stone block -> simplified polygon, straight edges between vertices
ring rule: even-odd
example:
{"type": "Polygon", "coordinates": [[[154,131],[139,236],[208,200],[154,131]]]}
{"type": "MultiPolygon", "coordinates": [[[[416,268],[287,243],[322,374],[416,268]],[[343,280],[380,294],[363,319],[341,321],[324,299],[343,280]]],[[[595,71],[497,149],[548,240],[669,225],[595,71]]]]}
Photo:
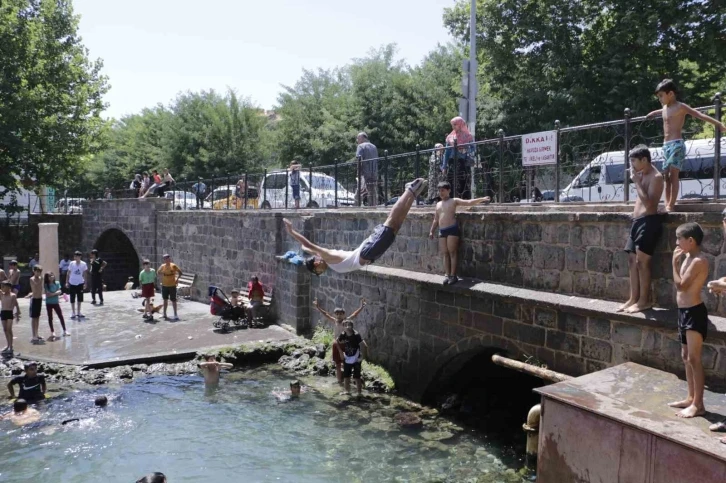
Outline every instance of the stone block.
{"type": "Polygon", "coordinates": [[[440,305],[434,302],[424,299],[421,303],[421,314],[427,317],[432,318],[438,320],[440,316],[440,305]]]}
{"type": "Polygon", "coordinates": [[[555,364],[555,352],[549,349],[542,347],[535,347],[535,351],[534,355],[540,362],[545,364],[547,368],[553,368],[555,364]]]}
{"type": "Polygon", "coordinates": [[[585,357],[599,361],[608,362],[612,361],[612,347],[609,342],[597,339],[586,337],[582,337],[582,341],[581,354],[585,357]]]}
{"type": "Polygon", "coordinates": [[[576,314],[559,312],[558,317],[558,329],[563,332],[580,335],[583,335],[587,333],[587,317],[576,314]]]}
{"type": "Polygon", "coordinates": [[[586,271],[586,265],[585,261],[586,257],[586,253],[585,249],[579,248],[572,248],[566,250],[566,266],[567,270],[572,271],[586,271]]]}
{"type": "Polygon", "coordinates": [[[544,345],[546,336],[545,333],[545,329],[536,326],[523,324],[508,320],[504,321],[503,330],[503,335],[508,338],[528,344],[537,345],[539,346],[544,345]]]}
{"type": "Polygon", "coordinates": [[[509,267],[505,269],[504,283],[516,286],[523,286],[523,276],[522,269],[518,267],[509,267]]]}
{"type": "Polygon", "coordinates": [[[503,236],[503,224],[500,222],[487,222],[485,230],[485,240],[493,240],[497,241],[502,240],[503,236]]]}
{"type": "Polygon", "coordinates": [[[603,246],[610,248],[624,247],[630,232],[630,227],[623,224],[607,223],[603,229],[603,246]]]}
{"type": "Polygon", "coordinates": [[[519,267],[531,267],[533,264],[533,247],[531,244],[521,243],[516,243],[513,247],[510,253],[510,257],[509,262],[510,265],[515,265],[519,267]]]}
{"type": "Polygon", "coordinates": [[[615,277],[629,277],[629,253],[622,250],[618,250],[613,253],[612,262],[612,272],[615,277]]]}
{"type": "Polygon", "coordinates": [[[542,225],[533,223],[526,223],[522,225],[522,237],[523,241],[538,242],[542,240],[542,225]]]}
{"type": "Polygon", "coordinates": [[[707,227],[703,226],[704,238],[701,247],[702,251],[711,255],[717,256],[721,254],[721,249],[723,242],[723,231],[722,227],[707,227]]]}
{"type": "Polygon", "coordinates": [[[551,310],[540,308],[536,308],[534,316],[534,324],[543,327],[551,329],[557,328],[557,312],[551,310]]]}
{"type": "Polygon", "coordinates": [[[572,274],[572,282],[573,290],[576,294],[585,295],[589,295],[590,279],[590,275],[586,272],[576,272],[572,274]]]}
{"type": "Polygon", "coordinates": [[[606,319],[596,318],[590,317],[587,322],[587,335],[594,338],[608,340],[611,338],[611,325],[610,321],[606,319]]]}
{"type": "Polygon", "coordinates": [[[518,320],[519,316],[519,305],[515,303],[509,303],[502,300],[495,300],[493,307],[493,314],[500,317],[514,320],[518,320]]]}
{"type": "Polygon", "coordinates": [[[595,273],[589,273],[589,289],[588,296],[595,298],[604,298],[606,290],[607,279],[605,274],[599,273],[593,272],[595,273]]]}
{"type": "Polygon", "coordinates": [[[452,292],[442,291],[440,290],[436,292],[436,302],[440,304],[455,307],[456,305],[456,295],[452,292]]]}
{"type": "Polygon", "coordinates": [[[503,231],[502,238],[504,241],[515,242],[522,242],[522,224],[514,222],[516,223],[505,223],[503,231]]]}
{"type": "Polygon", "coordinates": [[[560,293],[573,293],[573,274],[568,271],[562,271],[559,278],[560,280],[559,288],[558,289],[560,293]]]}
{"type": "Polygon", "coordinates": [[[604,273],[610,273],[612,270],[612,252],[601,248],[592,247],[587,249],[586,260],[586,266],[588,271],[604,273]]]}
{"type": "Polygon", "coordinates": [[[673,361],[682,361],[681,349],[682,345],[678,340],[672,339],[668,337],[663,337],[662,344],[661,353],[662,357],[666,360],[673,361]]]}
{"type": "Polygon", "coordinates": [[[446,339],[448,332],[447,325],[439,320],[426,317],[422,317],[420,320],[420,332],[437,337],[442,339],[446,339]]]}
{"type": "Polygon", "coordinates": [[[578,355],[580,354],[580,339],[578,336],[561,332],[554,330],[547,330],[546,339],[546,347],[553,350],[566,352],[578,355]]]}
{"type": "Polygon", "coordinates": [[[532,324],[534,317],[534,312],[535,308],[532,306],[520,305],[520,311],[518,320],[523,323],[528,324],[532,324]]]}
{"type": "Polygon", "coordinates": [[[721,375],[726,374],[726,348],[722,347],[718,349],[718,353],[716,362],[715,371],[716,373],[721,375]]]}
{"type": "Polygon", "coordinates": [[[660,353],[661,348],[662,344],[662,338],[661,333],[654,330],[643,329],[643,334],[642,351],[649,353],[656,354],[660,353]]]}
{"type": "Polygon", "coordinates": [[[560,270],[564,269],[565,261],[565,248],[540,244],[535,246],[533,257],[534,259],[534,266],[538,268],[560,270]]]}
{"type": "Polygon", "coordinates": [[[702,362],[704,370],[710,370],[716,367],[717,358],[718,354],[718,350],[712,346],[708,344],[704,344],[702,347],[702,362]]]}
{"type": "Polygon", "coordinates": [[[494,335],[502,335],[502,329],[503,323],[501,318],[489,314],[485,314],[477,312],[472,312],[472,329],[494,335]]]}
{"type": "Polygon", "coordinates": [[[577,377],[585,373],[585,364],[583,358],[562,352],[555,352],[555,361],[552,370],[576,377],[577,377]]]}
{"type": "Polygon", "coordinates": [[[600,371],[605,369],[609,367],[607,363],[590,360],[585,360],[585,369],[586,373],[591,373],[600,371]]]}
{"type": "Polygon", "coordinates": [[[471,310],[474,311],[487,314],[491,314],[493,309],[493,299],[481,297],[471,297],[471,310]]]}

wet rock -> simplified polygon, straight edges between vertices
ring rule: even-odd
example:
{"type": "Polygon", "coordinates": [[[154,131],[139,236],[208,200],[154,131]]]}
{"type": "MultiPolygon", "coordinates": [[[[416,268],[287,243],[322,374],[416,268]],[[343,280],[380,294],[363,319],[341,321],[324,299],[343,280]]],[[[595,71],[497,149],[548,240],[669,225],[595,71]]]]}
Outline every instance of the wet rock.
{"type": "Polygon", "coordinates": [[[106,373],[103,371],[99,371],[94,370],[90,371],[87,371],[82,374],[81,378],[82,382],[92,385],[99,385],[103,384],[107,382],[106,373]]]}
{"type": "Polygon", "coordinates": [[[135,364],[131,366],[131,370],[135,372],[146,372],[148,366],[145,364],[135,364]]]}
{"type": "Polygon", "coordinates": [[[317,347],[315,346],[308,346],[303,349],[303,353],[304,353],[311,357],[317,357],[318,351],[317,347]]]}
{"type": "Polygon", "coordinates": [[[316,347],[316,353],[315,355],[319,358],[324,359],[326,353],[326,349],[324,345],[322,344],[317,344],[316,347]]]}
{"type": "Polygon", "coordinates": [[[113,377],[120,379],[128,380],[133,378],[133,372],[131,368],[127,366],[123,366],[112,369],[112,373],[113,377]]]}
{"type": "Polygon", "coordinates": [[[422,427],[423,423],[420,417],[416,413],[410,412],[398,412],[394,417],[395,422],[399,427],[409,429],[413,429],[422,427]]]}
{"type": "Polygon", "coordinates": [[[437,409],[431,408],[424,408],[419,411],[419,415],[423,418],[435,418],[439,416],[439,412],[437,409]]]}
{"type": "Polygon", "coordinates": [[[422,438],[427,441],[443,441],[448,440],[454,437],[453,433],[445,431],[423,431],[418,435],[422,438]]]}
{"type": "Polygon", "coordinates": [[[297,359],[301,357],[304,353],[302,349],[297,349],[293,351],[291,355],[292,358],[297,359]]]}
{"type": "Polygon", "coordinates": [[[314,363],[313,370],[313,374],[321,376],[327,376],[330,372],[330,367],[327,361],[322,360],[318,360],[314,363]]]}

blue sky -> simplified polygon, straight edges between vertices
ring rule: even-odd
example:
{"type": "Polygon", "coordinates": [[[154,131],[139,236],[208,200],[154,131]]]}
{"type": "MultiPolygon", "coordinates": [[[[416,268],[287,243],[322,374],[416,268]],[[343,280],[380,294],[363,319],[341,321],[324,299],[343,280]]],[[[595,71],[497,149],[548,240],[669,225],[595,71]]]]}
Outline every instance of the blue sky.
{"type": "Polygon", "coordinates": [[[278,0],[271,2],[240,0],[208,0],[204,2],[185,0],[74,0],[74,11],[81,15],[80,33],[92,59],[101,57],[112,87],[106,97],[108,104],[107,117],[120,117],[160,103],[168,103],[179,91],[209,89],[224,91],[229,86],[261,107],[269,109],[275,104],[281,85],[292,85],[300,76],[303,69],[329,68],[346,64],[352,59],[365,56],[370,49],[389,43],[398,43],[400,57],[414,66],[439,43],[452,41],[442,24],[443,8],[454,4],[454,0],[369,0],[363,3],[344,0],[278,0]]]}

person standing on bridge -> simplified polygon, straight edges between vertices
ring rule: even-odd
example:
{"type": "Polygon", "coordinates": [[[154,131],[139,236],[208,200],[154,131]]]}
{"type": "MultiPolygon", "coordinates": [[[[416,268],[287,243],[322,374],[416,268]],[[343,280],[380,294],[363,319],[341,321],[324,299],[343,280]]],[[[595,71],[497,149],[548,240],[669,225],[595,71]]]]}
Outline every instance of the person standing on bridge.
{"type": "Polygon", "coordinates": [[[206,192],[207,188],[201,177],[199,177],[198,181],[192,185],[191,190],[194,195],[195,195],[196,199],[196,209],[203,209],[204,196],[206,192]]]}
{"type": "Polygon", "coordinates": [[[358,174],[363,177],[369,206],[378,206],[378,190],[377,186],[378,172],[378,166],[377,161],[379,156],[376,146],[369,141],[367,133],[362,132],[357,135],[356,141],[357,143],[356,158],[361,157],[361,173],[358,174]]]}
{"type": "Polygon", "coordinates": [[[107,262],[99,258],[97,249],[93,249],[90,254],[91,274],[91,281],[92,283],[91,287],[92,305],[96,305],[96,294],[98,294],[99,301],[98,305],[103,306],[104,303],[103,298],[103,285],[102,274],[107,265],[107,262]]]}
{"type": "Polygon", "coordinates": [[[365,266],[373,263],[385,253],[395,240],[396,235],[406,218],[413,203],[424,191],[427,185],[427,180],[419,178],[406,185],[406,189],[396,202],[384,223],[375,227],[373,233],[356,249],[352,251],[337,250],[324,248],[314,244],[293,228],[289,220],[283,219],[287,232],[296,240],[301,243],[303,250],[314,255],[305,261],[306,268],[311,272],[319,276],[329,268],[340,273],[345,273],[360,270],[365,266]]]}
{"type": "Polygon", "coordinates": [[[164,262],[156,272],[162,277],[163,319],[165,320],[178,321],[179,319],[177,312],[177,286],[179,277],[181,277],[182,272],[176,264],[172,263],[170,254],[164,254],[163,257],[164,262]],[[170,320],[167,316],[167,309],[169,300],[171,300],[174,315],[170,320]]]}

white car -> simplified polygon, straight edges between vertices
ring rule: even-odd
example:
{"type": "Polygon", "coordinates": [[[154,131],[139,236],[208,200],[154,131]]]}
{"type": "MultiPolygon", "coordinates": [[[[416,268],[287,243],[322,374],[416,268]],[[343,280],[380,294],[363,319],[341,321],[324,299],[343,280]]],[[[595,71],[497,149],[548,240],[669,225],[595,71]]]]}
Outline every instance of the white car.
{"type": "Polygon", "coordinates": [[[59,198],[55,205],[55,213],[82,214],[83,211],[82,206],[82,202],[87,200],[84,198],[59,198]]]}
{"type": "Polygon", "coordinates": [[[183,191],[167,191],[164,193],[164,197],[169,200],[173,200],[172,203],[172,208],[175,210],[191,210],[197,208],[197,200],[196,196],[192,193],[183,191]]]}
{"type": "MultiPolygon", "coordinates": [[[[317,208],[335,207],[335,197],[337,188],[338,206],[355,206],[355,195],[347,190],[332,177],[322,173],[312,172],[312,195],[311,197],[310,176],[309,171],[300,171],[300,207],[317,208]]],[[[289,173],[282,171],[268,174],[259,188],[259,195],[261,202],[261,208],[265,209],[276,208],[292,208],[296,205],[293,197],[292,188],[289,184],[289,173]],[[285,201],[287,193],[287,206],[285,201]]]]}

